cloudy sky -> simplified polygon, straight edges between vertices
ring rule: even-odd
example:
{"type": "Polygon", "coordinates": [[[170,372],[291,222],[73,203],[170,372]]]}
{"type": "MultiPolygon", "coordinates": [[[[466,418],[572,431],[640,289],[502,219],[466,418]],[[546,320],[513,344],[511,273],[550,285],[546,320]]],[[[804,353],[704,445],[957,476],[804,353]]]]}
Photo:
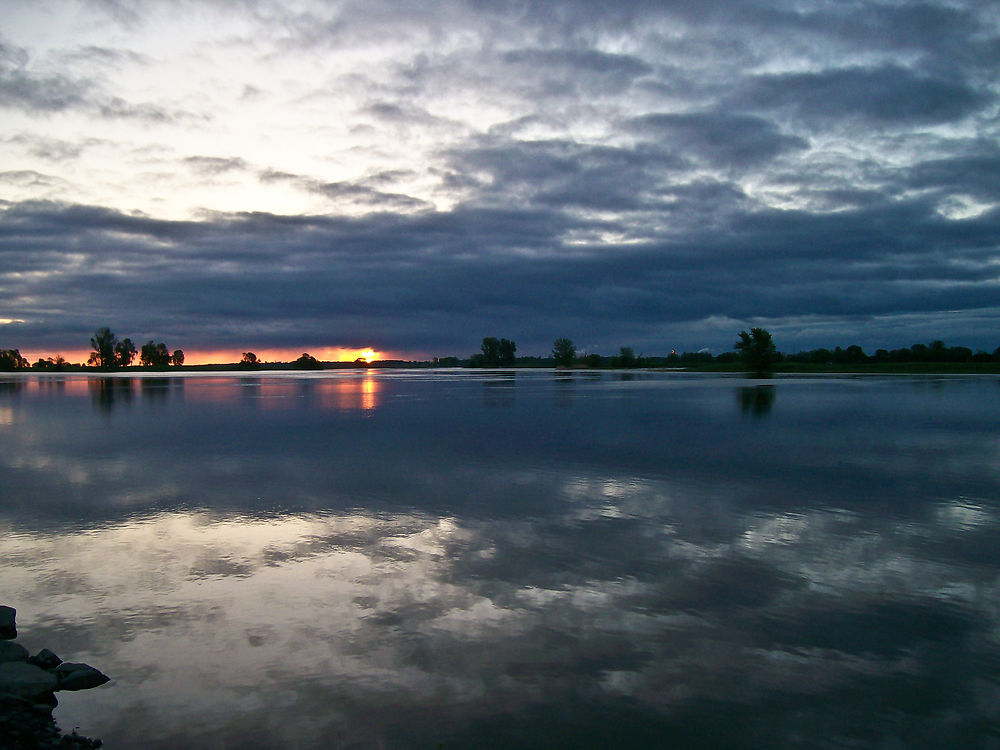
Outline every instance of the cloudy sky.
{"type": "Polygon", "coordinates": [[[612,355],[623,345],[648,354],[700,349],[729,350],[742,327],[764,325],[784,351],[857,343],[870,350],[938,339],[991,351],[1000,344],[1000,11],[993,1],[623,0],[616,2],[491,0],[240,1],[0,0],[0,346],[36,356],[82,352],[96,326],[186,349],[189,360],[252,349],[260,354],[308,351],[324,359],[371,347],[391,357],[468,356],[488,334],[513,338],[520,354],[547,354],[555,337],[570,336],[582,350],[612,355]]]}

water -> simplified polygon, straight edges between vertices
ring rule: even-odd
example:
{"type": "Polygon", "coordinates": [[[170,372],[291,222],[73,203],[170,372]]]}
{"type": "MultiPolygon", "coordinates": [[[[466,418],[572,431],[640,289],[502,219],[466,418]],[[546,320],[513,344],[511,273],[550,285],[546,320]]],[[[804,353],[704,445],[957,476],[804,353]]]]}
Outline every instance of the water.
{"type": "Polygon", "coordinates": [[[348,372],[132,377],[12,376],[0,379],[0,602],[17,607],[20,642],[102,668],[114,681],[91,691],[61,694],[56,721],[117,748],[757,747],[878,748],[1000,747],[1000,548],[1000,381],[996,377],[780,378],[770,381],[669,373],[348,372]]]}

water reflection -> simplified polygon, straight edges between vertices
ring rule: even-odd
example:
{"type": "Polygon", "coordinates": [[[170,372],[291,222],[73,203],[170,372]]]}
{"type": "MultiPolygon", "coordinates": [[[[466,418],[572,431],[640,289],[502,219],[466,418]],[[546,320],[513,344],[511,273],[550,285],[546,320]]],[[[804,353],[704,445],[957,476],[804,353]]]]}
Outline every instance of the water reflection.
{"type": "Polygon", "coordinates": [[[765,416],[770,413],[775,400],[776,391],[774,385],[759,385],[742,387],[738,390],[738,398],[742,412],[746,415],[757,417],[765,416]]]}
{"type": "Polygon", "coordinates": [[[330,408],[342,411],[358,411],[366,413],[370,413],[379,407],[382,391],[382,382],[370,373],[366,373],[363,377],[348,378],[332,381],[323,381],[317,388],[317,397],[319,404],[322,408],[330,408]]]}
{"type": "Polygon", "coordinates": [[[482,382],[482,400],[484,406],[492,408],[509,408],[515,404],[516,388],[516,373],[511,371],[490,372],[482,382]]]}
{"type": "Polygon", "coordinates": [[[192,379],[140,400],[110,423],[73,391],[32,390],[1,402],[19,429],[0,431],[0,561],[5,598],[19,610],[19,629],[28,648],[48,646],[102,668],[114,682],[85,694],[61,696],[57,720],[117,747],[528,747],[738,747],[921,747],[988,746],[991,711],[1000,692],[1000,555],[994,542],[1000,527],[999,393],[990,381],[950,382],[929,397],[907,381],[781,381],[782,406],[761,423],[747,418],[767,396],[723,378],[555,378],[546,373],[506,378],[337,377],[192,379]],[[516,391],[516,407],[498,412],[485,392],[516,391]],[[155,431],[136,417],[147,408],[162,416],[155,431]]]}
{"type": "Polygon", "coordinates": [[[132,403],[134,379],[130,378],[98,377],[88,380],[92,402],[103,411],[109,412],[115,407],[132,403]]]}

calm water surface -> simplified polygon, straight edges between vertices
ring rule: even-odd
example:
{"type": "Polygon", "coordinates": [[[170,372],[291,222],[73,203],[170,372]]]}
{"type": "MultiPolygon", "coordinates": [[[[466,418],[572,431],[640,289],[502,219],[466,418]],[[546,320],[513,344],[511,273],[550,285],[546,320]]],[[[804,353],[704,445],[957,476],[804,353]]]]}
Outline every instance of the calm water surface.
{"type": "Polygon", "coordinates": [[[771,381],[664,373],[347,372],[135,377],[23,376],[0,378],[0,602],[17,607],[20,642],[97,666],[114,679],[99,689],[61,696],[55,717],[63,728],[102,738],[108,748],[766,747],[875,748],[1000,747],[1000,379],[995,377],[781,378],[771,381]]]}

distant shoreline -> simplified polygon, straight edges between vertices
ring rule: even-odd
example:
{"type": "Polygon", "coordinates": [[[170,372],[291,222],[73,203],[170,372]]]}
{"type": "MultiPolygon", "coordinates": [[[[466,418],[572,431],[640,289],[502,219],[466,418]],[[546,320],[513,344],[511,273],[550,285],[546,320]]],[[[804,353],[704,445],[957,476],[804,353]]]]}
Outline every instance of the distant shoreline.
{"type": "MultiPolygon", "coordinates": [[[[149,376],[200,372],[244,374],[273,372],[298,373],[351,370],[360,371],[408,369],[470,371],[511,370],[540,370],[549,369],[561,372],[638,372],[645,371],[738,374],[746,371],[739,362],[707,363],[698,365],[676,366],[659,363],[632,367],[618,367],[610,366],[594,367],[578,364],[570,368],[558,368],[551,362],[518,363],[511,367],[474,367],[463,364],[442,366],[429,361],[412,361],[384,360],[365,364],[350,362],[319,362],[320,367],[306,369],[297,367],[289,363],[268,363],[251,368],[235,363],[203,364],[164,368],[131,367],[111,370],[71,365],[59,370],[41,369],[27,369],[0,372],[0,376],[9,375],[40,375],[79,374],[97,376],[149,376]]],[[[845,364],[840,365],[793,362],[780,362],[770,368],[772,374],[941,375],[986,374],[1000,374],[1000,362],[912,362],[845,364]]]]}

